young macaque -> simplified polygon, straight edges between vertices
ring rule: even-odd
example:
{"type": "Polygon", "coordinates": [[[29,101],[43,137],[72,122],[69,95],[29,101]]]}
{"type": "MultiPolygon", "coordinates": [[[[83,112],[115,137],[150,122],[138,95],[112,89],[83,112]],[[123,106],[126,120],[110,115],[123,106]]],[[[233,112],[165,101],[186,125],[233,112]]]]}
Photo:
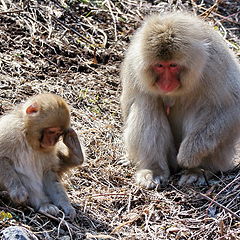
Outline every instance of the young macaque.
{"type": "Polygon", "coordinates": [[[31,98],[11,112],[0,119],[0,188],[7,190],[12,200],[17,203],[29,203],[37,211],[57,215],[61,208],[67,216],[74,219],[76,212],[69,200],[60,179],[61,175],[70,168],[81,165],[84,159],[82,150],[76,133],[70,126],[70,113],[69,108],[65,101],[59,96],[52,94],[40,94],[31,98]],[[62,140],[59,139],[62,135],[62,140]]]}
{"type": "Polygon", "coordinates": [[[226,171],[232,167],[236,141],[239,137],[240,129],[240,67],[239,63],[220,35],[201,19],[185,12],[176,12],[151,16],[146,20],[133,37],[122,66],[121,74],[122,86],[121,105],[125,123],[124,138],[128,159],[138,164],[136,182],[146,188],[154,188],[165,184],[169,177],[171,169],[185,169],[179,181],[179,185],[192,184],[202,184],[204,180],[202,169],[206,170],[206,175],[211,172],[226,171]]]}

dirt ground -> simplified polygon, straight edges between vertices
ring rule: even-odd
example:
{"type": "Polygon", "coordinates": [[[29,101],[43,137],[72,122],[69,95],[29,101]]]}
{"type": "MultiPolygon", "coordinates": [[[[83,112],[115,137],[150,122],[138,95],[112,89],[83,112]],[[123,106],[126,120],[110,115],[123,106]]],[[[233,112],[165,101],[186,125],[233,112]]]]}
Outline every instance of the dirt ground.
{"type": "Polygon", "coordinates": [[[73,170],[63,178],[69,195],[78,214],[74,222],[64,219],[64,216],[53,217],[35,213],[30,207],[14,205],[3,191],[0,196],[0,212],[11,213],[12,217],[0,218],[0,230],[10,226],[21,225],[31,230],[40,239],[175,239],[206,239],[231,240],[240,239],[240,172],[239,167],[230,172],[217,176],[207,186],[197,187],[180,187],[176,184],[179,175],[172,176],[167,186],[159,191],[153,190],[144,190],[134,183],[134,167],[118,165],[118,161],[124,157],[124,149],[122,139],[122,121],[119,100],[121,89],[119,77],[120,65],[132,35],[145,16],[151,13],[172,10],[190,10],[201,16],[223,35],[231,49],[240,57],[240,0],[234,0],[176,0],[151,1],[119,0],[92,1],[86,0],[54,0],[50,1],[30,0],[26,1],[0,0],[0,7],[0,114],[3,114],[30,96],[45,92],[51,92],[63,96],[71,106],[73,127],[80,135],[86,150],[87,160],[81,168],[73,170]]]}

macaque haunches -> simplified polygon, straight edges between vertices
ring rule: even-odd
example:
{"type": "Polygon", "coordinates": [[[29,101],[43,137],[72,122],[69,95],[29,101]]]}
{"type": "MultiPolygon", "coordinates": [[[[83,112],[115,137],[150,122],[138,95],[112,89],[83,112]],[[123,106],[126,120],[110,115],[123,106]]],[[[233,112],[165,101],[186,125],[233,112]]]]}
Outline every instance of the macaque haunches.
{"type": "Polygon", "coordinates": [[[76,133],[70,126],[70,114],[69,109],[66,103],[61,97],[51,94],[40,94],[31,98],[11,112],[0,119],[0,188],[7,190],[12,200],[17,203],[28,203],[38,211],[56,215],[61,208],[69,217],[74,218],[76,213],[67,196],[64,188],[60,180],[61,174],[70,168],[81,165],[84,159],[80,144],[76,133]]]}
{"type": "Polygon", "coordinates": [[[236,141],[239,137],[240,129],[240,67],[236,58],[226,45],[220,34],[199,18],[186,13],[176,12],[150,16],[137,31],[133,38],[125,57],[122,67],[121,76],[123,89],[121,97],[121,105],[125,123],[124,138],[128,159],[138,164],[136,179],[137,183],[147,188],[153,188],[166,182],[170,174],[170,170],[181,168],[185,170],[179,182],[180,185],[204,182],[201,168],[205,170],[207,176],[210,172],[226,171],[232,167],[236,141]]]}

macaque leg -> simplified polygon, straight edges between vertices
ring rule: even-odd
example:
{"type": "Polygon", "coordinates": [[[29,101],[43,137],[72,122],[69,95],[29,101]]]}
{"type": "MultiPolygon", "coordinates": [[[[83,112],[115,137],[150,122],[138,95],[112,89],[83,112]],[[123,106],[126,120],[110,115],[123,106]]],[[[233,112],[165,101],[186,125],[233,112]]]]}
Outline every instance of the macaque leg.
{"type": "Polygon", "coordinates": [[[32,183],[31,180],[28,178],[24,178],[26,177],[22,176],[23,181],[27,181],[26,182],[25,184],[28,190],[29,194],[29,202],[32,207],[37,211],[43,213],[47,213],[55,216],[58,215],[59,211],[59,210],[56,205],[51,204],[49,198],[48,198],[43,190],[43,185],[39,182],[33,181],[32,183]]]}
{"type": "Polygon", "coordinates": [[[207,122],[203,122],[201,127],[198,125],[197,131],[193,131],[186,136],[180,147],[178,155],[177,160],[180,166],[188,169],[183,175],[179,181],[179,185],[192,184],[192,183],[203,184],[205,178],[201,169],[205,169],[209,170],[204,173],[207,177],[211,176],[211,172],[214,173],[218,171],[230,169],[233,163],[232,159],[234,152],[234,141],[236,137],[234,137],[239,131],[235,129],[231,129],[231,126],[234,126],[231,121],[236,121],[226,111],[225,114],[215,114],[216,118],[214,118],[214,113],[212,113],[212,118],[207,122]],[[221,137],[225,135],[225,138],[221,137]]]}
{"type": "Polygon", "coordinates": [[[161,102],[150,97],[144,96],[138,96],[131,107],[126,123],[126,127],[124,136],[128,154],[130,158],[138,164],[138,169],[136,175],[136,182],[140,185],[146,188],[151,189],[159,185],[165,184],[169,176],[168,156],[171,146],[173,146],[172,136],[168,122],[163,110],[161,102]]]}
{"type": "Polygon", "coordinates": [[[63,141],[66,147],[64,148],[63,143],[62,145],[59,145],[59,148],[58,155],[60,159],[60,165],[59,174],[60,174],[70,168],[77,167],[75,166],[80,166],[83,162],[84,158],[81,146],[76,132],[71,128],[70,127],[64,135],[63,140],[63,141]],[[63,148],[64,149],[66,150],[64,152],[63,148]],[[65,148],[67,147],[68,149],[65,148]]]}
{"type": "Polygon", "coordinates": [[[28,194],[27,190],[23,185],[19,177],[13,167],[11,163],[10,159],[6,158],[7,157],[3,157],[0,159],[1,165],[0,184],[3,188],[7,190],[13,202],[18,203],[22,203],[26,202],[27,198],[28,198],[28,194]]]}
{"type": "MultiPolygon", "coordinates": [[[[196,185],[205,185],[207,180],[213,177],[217,172],[222,171],[230,170],[234,165],[234,161],[233,161],[235,153],[235,149],[233,148],[234,144],[234,142],[230,139],[218,146],[217,150],[209,155],[208,157],[203,158],[199,167],[197,168],[192,168],[185,170],[178,183],[178,185],[182,186],[185,185],[190,185],[194,183],[196,185]]],[[[231,138],[234,135],[230,134],[231,138]]]]}
{"type": "Polygon", "coordinates": [[[76,215],[76,211],[75,210],[72,206],[67,195],[65,190],[58,176],[58,174],[52,171],[49,171],[44,174],[44,189],[47,194],[53,203],[54,204],[63,210],[67,216],[68,216],[72,219],[74,219],[76,215]]]}

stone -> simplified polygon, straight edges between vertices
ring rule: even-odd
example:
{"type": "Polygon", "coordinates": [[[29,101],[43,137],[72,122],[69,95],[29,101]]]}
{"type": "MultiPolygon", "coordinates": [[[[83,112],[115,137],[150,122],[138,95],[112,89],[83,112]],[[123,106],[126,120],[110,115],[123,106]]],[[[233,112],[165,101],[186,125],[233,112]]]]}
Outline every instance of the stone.
{"type": "Polygon", "coordinates": [[[18,226],[11,226],[1,231],[1,240],[38,240],[38,239],[32,232],[25,228],[18,226]]]}

